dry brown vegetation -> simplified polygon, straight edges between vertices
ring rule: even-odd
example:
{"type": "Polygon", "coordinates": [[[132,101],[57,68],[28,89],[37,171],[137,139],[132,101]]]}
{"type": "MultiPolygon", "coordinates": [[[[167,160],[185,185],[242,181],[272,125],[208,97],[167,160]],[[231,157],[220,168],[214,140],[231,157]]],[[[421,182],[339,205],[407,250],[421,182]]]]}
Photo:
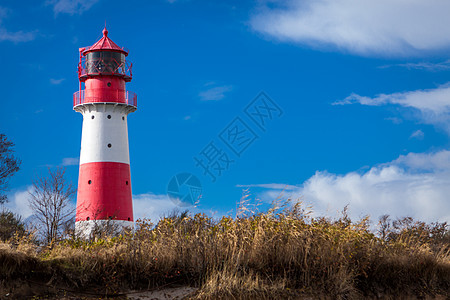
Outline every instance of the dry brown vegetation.
{"type": "Polygon", "coordinates": [[[268,212],[236,218],[224,217],[218,221],[201,214],[193,216],[185,214],[164,218],[155,226],[146,220],[138,221],[136,231],[115,237],[100,237],[92,241],[68,239],[55,243],[51,249],[38,247],[26,238],[16,238],[0,244],[0,298],[9,293],[9,299],[33,293],[49,294],[60,298],[65,292],[69,295],[119,297],[125,290],[136,289],[141,290],[170,285],[188,285],[198,287],[198,291],[189,297],[196,299],[375,299],[446,298],[450,293],[450,234],[445,224],[427,224],[407,218],[393,222],[386,217],[381,220],[379,233],[370,232],[367,218],[353,223],[345,213],[337,220],[311,217],[297,204],[288,206],[283,210],[272,209],[268,212]]]}

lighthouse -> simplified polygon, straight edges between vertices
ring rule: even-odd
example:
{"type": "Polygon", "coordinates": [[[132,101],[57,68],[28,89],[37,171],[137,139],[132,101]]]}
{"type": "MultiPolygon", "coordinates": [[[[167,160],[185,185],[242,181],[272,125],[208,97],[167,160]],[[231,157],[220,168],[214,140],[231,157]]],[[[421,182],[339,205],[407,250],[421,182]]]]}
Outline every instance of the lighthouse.
{"type": "Polygon", "coordinates": [[[79,49],[80,55],[80,61],[78,66],[79,90],[74,93],[73,109],[82,114],[83,118],[79,173],[76,214],[75,233],[82,237],[89,237],[94,230],[101,230],[107,226],[115,231],[127,227],[133,227],[133,214],[129,151],[127,121],[128,115],[137,109],[137,98],[136,94],[126,90],[126,83],[132,80],[132,64],[126,60],[129,51],[117,45],[108,36],[108,32],[105,28],[101,39],[92,46],[79,49]]]}

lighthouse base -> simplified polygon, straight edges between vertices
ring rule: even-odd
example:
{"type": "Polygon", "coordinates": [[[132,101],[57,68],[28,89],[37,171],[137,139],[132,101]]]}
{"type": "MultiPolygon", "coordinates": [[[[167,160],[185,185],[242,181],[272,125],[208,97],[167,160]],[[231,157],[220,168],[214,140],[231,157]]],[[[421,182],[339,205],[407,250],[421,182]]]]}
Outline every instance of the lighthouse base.
{"type": "Polygon", "coordinates": [[[92,238],[96,236],[103,235],[110,235],[112,236],[117,235],[125,231],[134,229],[134,221],[116,220],[108,220],[97,220],[77,221],[75,224],[75,236],[86,239],[92,238]]]}

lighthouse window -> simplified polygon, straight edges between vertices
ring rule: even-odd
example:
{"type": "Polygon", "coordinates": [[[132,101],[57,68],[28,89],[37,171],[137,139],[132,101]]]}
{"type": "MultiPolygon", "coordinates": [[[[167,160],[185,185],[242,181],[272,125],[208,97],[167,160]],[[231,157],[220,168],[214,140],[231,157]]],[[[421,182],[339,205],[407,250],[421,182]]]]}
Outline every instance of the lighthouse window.
{"type": "Polygon", "coordinates": [[[94,119],[96,117],[93,115],[92,114],[91,119],[94,119]]]}
{"type": "Polygon", "coordinates": [[[86,220],[89,221],[90,219],[90,217],[87,217],[86,220]]]}
{"type": "Polygon", "coordinates": [[[107,118],[110,119],[111,119],[111,115],[108,115],[107,118]]]}
{"type": "Polygon", "coordinates": [[[123,115],[122,120],[125,120],[124,116],[123,115]]]}
{"type": "Polygon", "coordinates": [[[123,53],[108,51],[96,51],[94,52],[87,53],[86,58],[86,69],[87,73],[108,73],[125,74],[125,56],[123,53]]]}
{"type": "Polygon", "coordinates": [[[92,182],[90,179],[88,182],[89,186],[92,182]]]}
{"type": "Polygon", "coordinates": [[[132,218],[128,217],[128,221],[132,220],[130,219],[132,218]]]}
{"type": "Polygon", "coordinates": [[[126,185],[128,185],[128,181],[126,181],[126,185]]]}
{"type": "Polygon", "coordinates": [[[110,144],[106,145],[109,147],[107,148],[111,148],[112,145],[110,144]]]}
{"type": "Polygon", "coordinates": [[[107,85],[109,87],[111,87],[111,82],[108,82],[107,85]]]}

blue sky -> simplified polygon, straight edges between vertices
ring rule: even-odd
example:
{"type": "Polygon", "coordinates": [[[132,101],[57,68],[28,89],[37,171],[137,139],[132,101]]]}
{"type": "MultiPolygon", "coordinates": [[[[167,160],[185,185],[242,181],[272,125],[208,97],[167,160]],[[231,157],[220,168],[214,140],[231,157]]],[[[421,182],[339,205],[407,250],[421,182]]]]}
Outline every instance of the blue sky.
{"type": "Polygon", "coordinates": [[[189,209],[216,215],[233,214],[244,189],[249,189],[250,201],[268,203],[281,194],[283,198],[301,199],[318,214],[332,215],[348,204],[351,216],[357,218],[369,214],[373,220],[386,213],[396,217],[411,216],[428,221],[450,221],[450,28],[448,18],[450,2],[438,0],[431,5],[424,0],[402,1],[358,1],[354,0],[290,1],[126,1],[93,0],[7,1],[0,3],[0,42],[3,71],[1,77],[3,110],[0,128],[16,145],[16,153],[23,161],[21,170],[11,180],[8,206],[26,217],[31,213],[26,203],[27,192],[34,176],[45,173],[48,166],[66,166],[68,179],[77,184],[82,117],[72,110],[72,95],[78,88],[77,74],[78,48],[94,44],[100,37],[106,20],[110,38],[117,44],[130,49],[129,60],[133,62],[133,80],[126,87],[138,95],[138,110],[128,118],[133,197],[136,217],[157,217],[177,206],[166,196],[168,183],[174,175],[184,172],[193,173],[201,182],[204,191],[197,207],[189,209]],[[233,161],[213,182],[194,161],[211,142],[233,161]],[[238,156],[220,140],[220,134],[234,124],[237,117],[258,137],[238,156]],[[267,121],[263,130],[245,114],[245,109],[262,91],[283,111],[267,121]]]}

